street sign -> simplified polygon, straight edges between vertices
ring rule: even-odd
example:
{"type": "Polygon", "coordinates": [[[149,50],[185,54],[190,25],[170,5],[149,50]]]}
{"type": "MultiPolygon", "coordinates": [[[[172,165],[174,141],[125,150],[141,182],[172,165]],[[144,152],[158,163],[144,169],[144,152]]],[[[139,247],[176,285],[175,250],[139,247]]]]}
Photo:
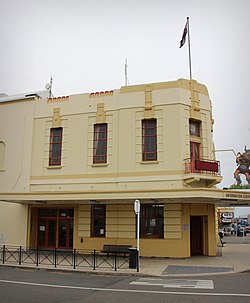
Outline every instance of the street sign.
{"type": "Polygon", "coordinates": [[[140,212],[140,202],[137,198],[134,203],[134,210],[136,214],[139,214],[140,212]]]}

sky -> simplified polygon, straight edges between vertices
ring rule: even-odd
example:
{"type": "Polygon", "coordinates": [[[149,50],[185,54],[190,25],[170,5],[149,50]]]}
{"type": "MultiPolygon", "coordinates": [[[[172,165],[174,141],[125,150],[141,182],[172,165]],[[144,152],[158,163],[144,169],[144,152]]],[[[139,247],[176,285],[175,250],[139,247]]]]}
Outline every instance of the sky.
{"type": "MultiPolygon", "coordinates": [[[[250,121],[249,117],[250,103],[250,55],[250,0],[244,0],[123,0],[0,0],[1,17],[0,22],[0,92],[10,95],[26,92],[43,90],[52,75],[53,79],[53,95],[58,96],[107,90],[118,89],[125,84],[125,74],[124,69],[126,57],[128,66],[127,72],[129,85],[176,80],[180,78],[189,79],[188,43],[179,49],[180,39],[188,16],[190,21],[190,37],[192,78],[207,86],[213,107],[214,127],[214,139],[217,159],[220,161],[223,180],[219,187],[228,187],[235,183],[233,173],[236,168],[234,152],[243,152],[245,145],[250,149],[250,121]]],[[[241,180],[246,183],[244,175],[241,180]]]]}

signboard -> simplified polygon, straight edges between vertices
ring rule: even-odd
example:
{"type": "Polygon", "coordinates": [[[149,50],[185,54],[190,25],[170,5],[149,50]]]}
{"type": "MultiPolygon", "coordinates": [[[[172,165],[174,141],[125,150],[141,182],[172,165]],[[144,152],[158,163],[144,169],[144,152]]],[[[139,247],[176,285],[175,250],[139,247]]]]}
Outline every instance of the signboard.
{"type": "Polygon", "coordinates": [[[225,212],[221,214],[221,217],[226,218],[233,218],[233,213],[231,212],[225,212]]]}
{"type": "Polygon", "coordinates": [[[230,218],[222,218],[221,221],[223,223],[232,223],[232,219],[230,218]]]}
{"type": "Polygon", "coordinates": [[[140,212],[140,201],[136,199],[134,203],[134,210],[136,214],[139,214],[140,212]]]}
{"type": "Polygon", "coordinates": [[[212,162],[201,160],[195,160],[195,169],[197,170],[201,170],[214,172],[218,173],[219,171],[219,167],[217,162],[212,162]]]}

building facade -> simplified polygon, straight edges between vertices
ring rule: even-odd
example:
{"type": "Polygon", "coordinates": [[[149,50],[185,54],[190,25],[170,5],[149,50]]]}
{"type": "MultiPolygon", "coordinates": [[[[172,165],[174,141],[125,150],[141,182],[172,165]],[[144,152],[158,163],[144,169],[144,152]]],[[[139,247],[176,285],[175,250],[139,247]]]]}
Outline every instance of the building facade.
{"type": "Polygon", "coordinates": [[[225,199],[227,193],[214,187],[221,181],[219,162],[215,160],[213,138],[213,123],[211,101],[206,87],[193,80],[180,79],[176,81],[129,86],[109,91],[82,94],[52,98],[33,96],[11,100],[5,97],[0,98],[0,123],[0,179],[1,183],[0,199],[6,225],[0,223],[0,234],[2,243],[35,247],[71,249],[91,249],[102,250],[103,244],[127,244],[136,247],[136,216],[134,210],[134,199],[139,199],[141,203],[140,216],[140,255],[162,257],[189,257],[195,255],[204,255],[215,256],[217,244],[217,228],[216,205],[225,199]],[[7,219],[17,213],[21,213],[14,222],[11,231],[7,226],[7,219]]]}

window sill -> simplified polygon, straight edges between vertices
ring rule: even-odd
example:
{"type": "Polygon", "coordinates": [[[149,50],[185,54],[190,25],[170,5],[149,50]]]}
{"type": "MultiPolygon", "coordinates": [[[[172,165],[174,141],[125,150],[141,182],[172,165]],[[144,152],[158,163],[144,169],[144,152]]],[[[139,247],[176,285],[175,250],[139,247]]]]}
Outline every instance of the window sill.
{"type": "Polygon", "coordinates": [[[55,165],[53,166],[47,166],[47,169],[59,169],[63,167],[60,165],[55,165]]]}
{"type": "Polygon", "coordinates": [[[104,167],[108,166],[108,163],[95,163],[97,164],[93,164],[90,166],[95,167],[104,167]]]}
{"type": "Polygon", "coordinates": [[[153,160],[155,161],[141,161],[140,164],[157,164],[160,162],[157,160],[153,160]]]}

